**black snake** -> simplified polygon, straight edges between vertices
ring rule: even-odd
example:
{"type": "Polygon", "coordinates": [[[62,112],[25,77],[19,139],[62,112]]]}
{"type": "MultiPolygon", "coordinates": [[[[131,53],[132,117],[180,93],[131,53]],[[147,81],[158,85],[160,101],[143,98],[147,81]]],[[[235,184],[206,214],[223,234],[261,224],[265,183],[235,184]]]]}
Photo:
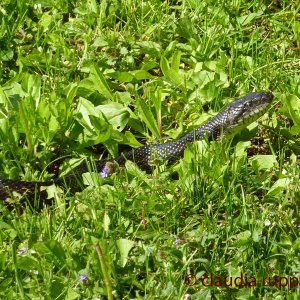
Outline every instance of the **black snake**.
{"type": "MultiPolygon", "coordinates": [[[[105,178],[110,175],[113,171],[112,165],[124,166],[127,160],[134,161],[141,169],[145,169],[149,168],[149,163],[154,159],[158,158],[169,163],[172,163],[182,156],[187,144],[196,140],[208,139],[207,140],[217,139],[223,136],[229,137],[233,135],[265,113],[273,100],[273,94],[269,92],[254,92],[234,101],[223,109],[223,110],[205,124],[197,128],[181,138],[179,140],[162,144],[146,145],[139,148],[133,149],[113,160],[99,160],[96,164],[97,169],[101,177],[105,178]]],[[[13,198],[15,193],[31,198],[33,196],[42,194],[43,187],[55,184],[62,185],[68,176],[65,177],[45,182],[32,182],[18,181],[0,178],[0,199],[4,200],[13,198]]],[[[77,174],[83,173],[79,167],[77,174]]]]}

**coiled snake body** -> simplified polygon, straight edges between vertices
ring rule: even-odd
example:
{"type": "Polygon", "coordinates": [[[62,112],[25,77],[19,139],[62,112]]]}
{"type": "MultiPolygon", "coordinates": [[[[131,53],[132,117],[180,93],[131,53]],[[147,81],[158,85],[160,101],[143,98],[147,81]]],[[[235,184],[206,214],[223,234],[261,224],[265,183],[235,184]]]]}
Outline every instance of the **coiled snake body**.
{"type": "MultiPolygon", "coordinates": [[[[243,128],[251,123],[266,112],[271,103],[273,98],[273,94],[269,92],[254,92],[234,101],[226,107],[219,113],[205,124],[192,131],[177,141],[161,144],[147,145],[130,151],[113,160],[105,161],[101,160],[96,163],[97,169],[101,177],[105,178],[112,173],[111,165],[116,163],[120,166],[124,166],[127,159],[133,161],[142,169],[147,169],[150,163],[154,158],[158,158],[168,162],[172,163],[181,157],[186,147],[187,143],[197,140],[207,139],[208,140],[217,139],[223,136],[228,137],[232,136],[243,128]]],[[[59,185],[65,182],[62,178],[46,182],[31,182],[17,181],[0,178],[0,199],[5,200],[12,197],[12,193],[16,192],[29,198],[35,195],[40,195],[42,186],[48,186],[54,183],[59,185]]]]}

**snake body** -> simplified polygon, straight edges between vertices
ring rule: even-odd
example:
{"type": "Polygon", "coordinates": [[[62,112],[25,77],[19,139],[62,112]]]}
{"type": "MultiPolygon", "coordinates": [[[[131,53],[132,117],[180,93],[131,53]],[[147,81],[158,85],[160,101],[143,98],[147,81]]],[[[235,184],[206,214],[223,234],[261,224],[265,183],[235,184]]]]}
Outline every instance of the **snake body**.
{"type": "MultiPolygon", "coordinates": [[[[120,166],[124,166],[127,160],[133,161],[142,169],[148,169],[151,161],[158,158],[171,164],[182,156],[187,144],[196,140],[200,140],[205,139],[209,140],[218,139],[225,136],[226,138],[232,136],[264,114],[269,107],[273,99],[273,94],[269,92],[254,92],[234,101],[226,107],[214,117],[206,123],[185,135],[181,139],[163,144],[146,145],[129,151],[113,160],[99,160],[96,165],[98,171],[103,178],[109,176],[112,172],[111,164],[117,164],[120,166]]],[[[42,187],[51,185],[54,183],[60,185],[65,182],[64,178],[43,182],[33,182],[17,181],[0,178],[0,199],[5,200],[11,197],[14,191],[29,198],[42,193],[42,187]]],[[[78,174],[82,173],[80,167],[77,172],[78,174]]]]}

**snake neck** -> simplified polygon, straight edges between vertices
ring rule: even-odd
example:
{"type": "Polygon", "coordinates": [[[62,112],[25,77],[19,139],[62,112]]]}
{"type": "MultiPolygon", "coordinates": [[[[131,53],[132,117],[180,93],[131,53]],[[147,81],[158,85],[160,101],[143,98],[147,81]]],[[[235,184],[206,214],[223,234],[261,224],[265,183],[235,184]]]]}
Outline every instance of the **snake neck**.
{"type": "Polygon", "coordinates": [[[207,139],[209,141],[214,139],[218,139],[220,137],[222,128],[221,127],[219,122],[219,118],[220,117],[216,116],[208,122],[192,131],[186,135],[182,137],[179,141],[185,143],[203,140],[203,139],[207,139]]]}

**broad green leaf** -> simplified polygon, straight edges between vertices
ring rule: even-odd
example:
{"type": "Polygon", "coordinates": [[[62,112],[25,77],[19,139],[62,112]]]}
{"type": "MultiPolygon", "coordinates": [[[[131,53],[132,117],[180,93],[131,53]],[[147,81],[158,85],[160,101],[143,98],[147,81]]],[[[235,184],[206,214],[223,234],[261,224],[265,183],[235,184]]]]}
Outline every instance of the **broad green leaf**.
{"type": "Polygon", "coordinates": [[[187,3],[191,8],[196,9],[197,9],[203,5],[203,1],[201,0],[187,0],[187,3]]]}
{"type": "Polygon", "coordinates": [[[55,117],[52,115],[54,114],[52,109],[52,111],[50,111],[50,106],[47,100],[48,99],[43,98],[39,103],[38,107],[37,108],[36,112],[39,116],[41,118],[45,120],[47,120],[51,117],[55,117]]]}
{"type": "Polygon", "coordinates": [[[83,163],[84,159],[85,158],[73,158],[69,160],[63,162],[62,166],[60,168],[60,176],[64,176],[65,175],[76,168],[77,167],[83,163]]]}
{"type": "Polygon", "coordinates": [[[135,242],[131,240],[125,239],[120,239],[116,241],[118,248],[120,252],[121,258],[121,265],[123,268],[126,264],[128,257],[128,255],[130,251],[134,246],[135,242]]]}
{"type": "Polygon", "coordinates": [[[133,80],[134,76],[135,75],[133,75],[128,72],[122,72],[116,71],[118,72],[114,72],[107,74],[111,77],[121,82],[131,82],[133,80]]]}
{"type": "Polygon", "coordinates": [[[55,240],[49,240],[51,241],[42,242],[38,242],[35,244],[34,245],[34,249],[40,254],[47,257],[49,260],[50,258],[50,257],[46,255],[52,255],[58,259],[64,266],[65,262],[65,257],[66,259],[65,251],[62,246],[61,243],[55,240]]]}
{"type": "Polygon", "coordinates": [[[65,299],[69,300],[73,300],[80,299],[81,297],[80,293],[77,293],[76,290],[75,291],[73,287],[69,287],[67,291],[67,294],[65,299]]]}
{"type": "Polygon", "coordinates": [[[66,263],[65,260],[66,256],[65,251],[63,248],[61,243],[55,240],[51,240],[46,242],[46,245],[51,251],[61,262],[61,263],[65,264],[66,263]]]}
{"type": "Polygon", "coordinates": [[[210,70],[211,71],[215,72],[217,67],[217,61],[208,61],[204,63],[204,66],[210,70]]]}
{"type": "Polygon", "coordinates": [[[166,77],[167,77],[169,69],[170,69],[169,63],[167,59],[166,60],[165,56],[162,56],[160,62],[160,66],[163,73],[166,77]]]}
{"type": "Polygon", "coordinates": [[[25,99],[19,102],[19,107],[20,123],[21,123],[26,136],[27,143],[29,151],[30,151],[31,155],[33,155],[34,148],[33,135],[32,137],[31,125],[33,121],[32,119],[32,115],[29,114],[28,110],[26,110],[26,100],[31,100],[28,98],[25,99]]]}
{"type": "MultiPolygon", "coordinates": [[[[125,143],[126,138],[124,134],[123,133],[119,131],[114,129],[113,131],[112,129],[111,139],[113,140],[112,145],[113,143],[116,147],[115,142],[115,141],[122,144],[125,143]]],[[[109,142],[108,140],[107,142],[109,142]]]]}
{"type": "Polygon", "coordinates": [[[144,126],[143,126],[141,121],[141,117],[137,117],[136,114],[137,113],[131,112],[130,114],[131,116],[128,122],[128,126],[133,129],[142,134],[145,135],[145,131],[144,126]]]}
{"type": "Polygon", "coordinates": [[[139,51],[140,53],[144,53],[148,54],[152,57],[154,57],[159,58],[162,50],[160,44],[156,43],[157,42],[147,41],[141,41],[143,42],[139,42],[135,43],[140,47],[139,51]]]}
{"type": "Polygon", "coordinates": [[[162,56],[161,59],[160,64],[162,71],[164,75],[176,88],[179,87],[183,87],[184,81],[183,77],[178,72],[171,68],[170,68],[168,60],[164,57],[166,56],[162,56]]]}
{"type": "Polygon", "coordinates": [[[32,257],[28,256],[19,256],[17,260],[17,267],[20,269],[28,271],[32,271],[38,269],[39,265],[38,261],[32,257]]]}
{"type": "Polygon", "coordinates": [[[111,127],[103,118],[99,118],[94,116],[89,116],[89,121],[90,125],[84,122],[79,118],[78,117],[74,117],[82,127],[81,129],[75,126],[74,126],[72,131],[71,132],[71,136],[75,139],[80,143],[82,147],[85,147],[101,143],[107,140],[111,136],[111,132],[112,128],[111,127]]]}
{"type": "Polygon", "coordinates": [[[53,19],[52,15],[48,15],[50,14],[48,12],[44,12],[46,13],[43,13],[39,22],[39,23],[45,32],[48,31],[49,28],[51,24],[53,19]]]}
{"type": "Polygon", "coordinates": [[[253,167],[254,168],[258,170],[267,170],[269,171],[273,168],[278,165],[278,163],[276,159],[276,156],[272,155],[256,155],[252,157],[251,156],[250,161],[253,167]]]}
{"type": "Polygon", "coordinates": [[[13,229],[13,227],[9,224],[0,220],[0,226],[1,230],[9,229],[13,229]]]}
{"type": "Polygon", "coordinates": [[[235,147],[235,155],[237,158],[241,158],[242,157],[246,154],[246,150],[251,144],[251,142],[249,141],[239,141],[235,147]]]}
{"type": "Polygon", "coordinates": [[[16,111],[18,108],[18,103],[20,100],[21,99],[28,95],[22,88],[20,84],[16,82],[12,82],[10,85],[6,86],[3,87],[3,91],[10,102],[16,111]]]}
{"type": "Polygon", "coordinates": [[[130,74],[132,74],[137,81],[140,81],[148,79],[154,79],[155,77],[145,70],[134,70],[136,71],[131,71],[130,74]]]}
{"type": "Polygon", "coordinates": [[[180,19],[177,27],[177,31],[180,36],[186,39],[190,39],[193,35],[195,31],[195,29],[194,25],[191,21],[191,19],[186,16],[184,16],[184,17],[180,19]]]}
{"type": "Polygon", "coordinates": [[[90,116],[92,115],[98,117],[98,116],[102,118],[101,113],[99,113],[93,104],[93,103],[83,98],[80,98],[77,108],[77,111],[81,114],[84,121],[91,129],[92,131],[92,125],[90,121],[90,116]]]}
{"type": "Polygon", "coordinates": [[[158,127],[153,115],[150,107],[141,99],[140,98],[137,102],[137,109],[139,110],[141,117],[141,118],[146,124],[148,128],[157,139],[161,138],[160,137],[160,135],[158,127]]]}
{"type": "Polygon", "coordinates": [[[250,14],[242,16],[237,18],[238,23],[242,26],[245,26],[252,22],[255,18],[260,16],[263,13],[250,13],[250,14]]]}
{"type": "Polygon", "coordinates": [[[286,103],[288,107],[288,110],[294,122],[297,126],[299,129],[300,127],[300,100],[297,96],[293,95],[286,97],[286,103]]]}
{"type": "MultiPolygon", "coordinates": [[[[7,96],[6,95],[3,90],[1,86],[0,87],[0,102],[2,105],[3,103],[5,107],[7,106],[8,102],[7,96]]],[[[2,118],[1,114],[0,113],[0,118],[2,118]]],[[[2,108],[1,109],[2,111],[2,108]]]]}
{"type": "Polygon", "coordinates": [[[281,192],[289,189],[291,183],[291,179],[289,178],[279,178],[272,186],[269,190],[267,194],[269,195],[276,196],[276,195],[281,193],[281,192]]]}
{"type": "Polygon", "coordinates": [[[166,57],[171,57],[177,50],[178,42],[175,40],[174,40],[170,42],[165,49],[163,55],[166,57]]]}
{"type": "Polygon", "coordinates": [[[184,80],[182,76],[177,72],[171,68],[172,69],[169,69],[167,77],[174,85],[176,88],[179,87],[183,87],[184,85],[184,80]]]}
{"type": "Polygon", "coordinates": [[[176,51],[174,55],[173,54],[172,63],[171,65],[173,70],[177,72],[179,71],[180,61],[181,57],[181,53],[180,51],[176,51]]]}
{"type": "Polygon", "coordinates": [[[233,166],[238,169],[235,170],[237,170],[242,166],[240,165],[244,164],[244,160],[246,159],[247,153],[246,151],[247,149],[250,145],[251,144],[250,141],[239,141],[235,147],[235,151],[232,156],[233,158],[233,166]]]}
{"type": "MultiPolygon", "coordinates": [[[[15,276],[9,277],[7,276],[6,278],[1,281],[0,291],[4,291],[6,289],[8,290],[12,285],[13,287],[15,283],[14,279],[15,281],[15,276]]],[[[1,255],[0,253],[1,257],[3,254],[3,256],[5,255],[3,252],[1,255]]]]}
{"type": "MultiPolygon", "coordinates": [[[[109,45],[108,44],[108,43],[106,39],[102,36],[98,36],[93,42],[92,47],[95,48],[100,48],[100,47],[102,48],[109,45]]],[[[103,4],[106,1],[102,1],[103,4]]]]}
{"type": "Polygon", "coordinates": [[[80,96],[88,99],[90,95],[94,93],[95,92],[97,92],[95,86],[94,82],[89,78],[85,78],[79,83],[77,92],[77,96],[80,96]]]}
{"type": "Polygon", "coordinates": [[[12,60],[14,55],[14,51],[11,49],[7,49],[3,50],[0,50],[0,61],[8,61],[12,60]]]}
{"type": "Polygon", "coordinates": [[[215,72],[213,72],[204,70],[197,73],[194,73],[191,78],[194,83],[200,88],[203,89],[208,83],[213,82],[214,82],[215,76],[215,72]]]}
{"type": "Polygon", "coordinates": [[[298,46],[300,43],[300,24],[299,20],[297,21],[295,21],[294,24],[293,29],[295,37],[295,41],[296,39],[298,46]]]}
{"type": "Polygon", "coordinates": [[[144,145],[142,144],[136,140],[135,136],[130,132],[128,131],[125,132],[125,134],[122,133],[117,130],[112,130],[111,136],[109,140],[105,141],[105,145],[110,154],[114,157],[116,157],[118,154],[118,147],[117,143],[120,144],[124,144],[128,145],[132,147],[140,147],[144,145]]]}
{"type": "Polygon", "coordinates": [[[258,243],[261,239],[261,232],[257,231],[259,230],[254,229],[252,233],[252,238],[254,242],[258,243]]]}
{"type": "Polygon", "coordinates": [[[95,65],[94,65],[92,66],[91,67],[91,71],[90,78],[93,82],[95,85],[95,89],[106,98],[112,100],[113,100],[113,95],[111,90],[105,78],[99,68],[95,65]]]}
{"type": "Polygon", "coordinates": [[[149,181],[149,180],[146,173],[139,168],[136,163],[133,162],[128,160],[129,161],[126,161],[125,165],[127,172],[128,173],[130,174],[141,181],[148,183],[149,181]]]}
{"type": "Polygon", "coordinates": [[[21,85],[24,91],[28,93],[35,101],[36,108],[38,106],[40,99],[41,82],[41,78],[37,76],[30,74],[26,74],[22,81],[22,83],[21,85]]]}
{"type": "Polygon", "coordinates": [[[95,116],[90,116],[90,120],[93,128],[94,130],[92,131],[96,132],[96,135],[98,135],[97,142],[95,143],[99,143],[102,142],[106,140],[110,137],[111,133],[111,126],[108,124],[107,124],[106,120],[100,118],[95,116]]]}
{"type": "Polygon", "coordinates": [[[150,70],[158,67],[158,63],[155,61],[147,61],[143,63],[142,62],[141,69],[147,71],[149,71],[150,70]]]}
{"type": "Polygon", "coordinates": [[[246,245],[250,243],[251,233],[249,230],[245,230],[247,231],[240,232],[240,233],[236,235],[236,240],[234,244],[239,247],[246,245]]]}
{"type": "Polygon", "coordinates": [[[66,94],[67,101],[68,100],[67,102],[71,105],[71,104],[76,96],[76,93],[78,88],[78,84],[76,83],[71,83],[64,89],[64,93],[66,94]]]}
{"type": "Polygon", "coordinates": [[[79,141],[82,147],[85,147],[103,142],[107,140],[111,136],[111,132],[112,128],[101,111],[97,110],[91,102],[81,97],[77,110],[77,114],[74,115],[74,118],[77,122],[72,127],[70,131],[70,137],[75,140],[79,141]]]}
{"type": "Polygon", "coordinates": [[[49,132],[57,132],[59,130],[60,126],[60,124],[55,117],[51,116],[50,118],[49,125],[49,132]]]}
{"type": "Polygon", "coordinates": [[[117,130],[122,131],[127,124],[128,120],[129,120],[130,114],[126,108],[121,104],[119,103],[113,102],[108,104],[102,105],[100,105],[96,107],[97,111],[100,111],[106,118],[113,128],[117,130]]]}
{"type": "Polygon", "coordinates": [[[126,131],[125,134],[127,140],[127,144],[133,147],[139,147],[144,146],[139,142],[137,141],[135,136],[129,131],[126,131]]]}
{"type": "MultiPolygon", "coordinates": [[[[134,101],[135,100],[131,98],[131,94],[128,92],[115,92],[114,97],[116,102],[126,104],[132,104],[134,101]]],[[[130,111],[129,111],[130,113],[132,112],[130,111]]]]}
{"type": "Polygon", "coordinates": [[[105,231],[108,231],[109,229],[110,222],[110,218],[108,214],[106,213],[105,212],[103,219],[103,227],[105,231]]]}
{"type": "Polygon", "coordinates": [[[161,124],[161,111],[162,103],[163,99],[162,90],[159,86],[155,91],[155,92],[150,94],[150,97],[152,101],[154,104],[155,110],[157,115],[157,119],[160,126],[161,124]]]}
{"type": "Polygon", "coordinates": [[[1,108],[0,111],[0,141],[3,143],[9,140],[10,131],[9,130],[9,121],[2,113],[1,108]]]}
{"type": "Polygon", "coordinates": [[[154,240],[158,233],[156,232],[158,231],[150,227],[149,226],[147,230],[141,230],[136,232],[135,236],[140,239],[145,241],[149,241],[154,240]]]}

